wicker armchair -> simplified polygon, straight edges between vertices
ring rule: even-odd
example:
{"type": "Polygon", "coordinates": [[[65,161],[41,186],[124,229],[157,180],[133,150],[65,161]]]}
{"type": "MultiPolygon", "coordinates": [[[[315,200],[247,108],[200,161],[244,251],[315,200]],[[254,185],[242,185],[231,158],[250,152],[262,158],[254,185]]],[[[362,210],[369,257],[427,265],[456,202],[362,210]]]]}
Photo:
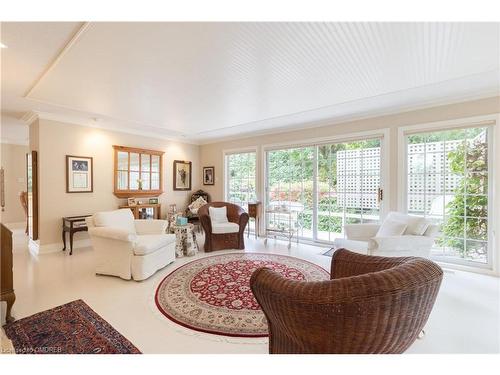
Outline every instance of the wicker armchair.
{"type": "Polygon", "coordinates": [[[201,207],[198,212],[201,224],[205,233],[205,241],[204,248],[205,252],[210,252],[214,250],[231,249],[244,249],[244,231],[249,219],[248,214],[239,206],[231,203],[223,202],[212,202],[201,207]],[[227,215],[229,222],[239,224],[239,231],[231,233],[213,233],[212,228],[212,223],[209,214],[209,207],[225,207],[227,208],[227,215]]]}
{"type": "Polygon", "coordinates": [[[253,273],[250,282],[253,292],[267,318],[269,329],[269,352],[273,354],[286,353],[334,353],[349,354],[388,353],[403,353],[415,341],[426,323],[437,296],[443,275],[441,268],[430,260],[414,257],[382,257],[362,255],[341,248],[333,256],[331,266],[331,280],[319,282],[303,282],[289,280],[266,268],[260,268],[253,273]]]}

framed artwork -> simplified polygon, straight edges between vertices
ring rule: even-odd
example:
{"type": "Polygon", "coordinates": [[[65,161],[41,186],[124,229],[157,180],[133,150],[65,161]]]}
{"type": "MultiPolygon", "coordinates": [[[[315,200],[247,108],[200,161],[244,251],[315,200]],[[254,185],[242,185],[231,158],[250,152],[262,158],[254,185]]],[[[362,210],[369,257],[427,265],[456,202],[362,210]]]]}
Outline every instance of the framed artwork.
{"type": "Polygon", "coordinates": [[[214,185],[215,175],[214,169],[213,165],[212,167],[203,167],[203,185],[214,185]]]}
{"type": "Polygon", "coordinates": [[[183,161],[175,160],[173,166],[173,190],[191,190],[192,170],[192,163],[187,161],[183,161]]]}
{"type": "Polygon", "coordinates": [[[133,206],[137,205],[137,202],[135,198],[127,198],[127,202],[128,206],[133,206]]]}
{"type": "Polygon", "coordinates": [[[149,198],[149,204],[158,204],[159,201],[158,198],[149,198]]]}
{"type": "Polygon", "coordinates": [[[93,192],[93,157],[84,157],[80,156],[66,155],[66,193],[78,193],[93,192]]]}

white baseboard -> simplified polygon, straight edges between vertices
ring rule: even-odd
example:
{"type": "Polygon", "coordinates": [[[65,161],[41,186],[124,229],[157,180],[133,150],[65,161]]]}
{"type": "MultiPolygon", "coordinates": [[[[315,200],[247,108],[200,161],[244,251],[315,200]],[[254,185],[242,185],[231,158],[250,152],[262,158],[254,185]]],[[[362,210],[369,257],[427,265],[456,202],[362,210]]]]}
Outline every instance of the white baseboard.
{"type": "MultiPolygon", "coordinates": [[[[63,242],[41,245],[40,246],[39,241],[35,241],[29,240],[29,247],[30,251],[35,255],[40,255],[58,252],[61,252],[63,248],[63,242]]],[[[78,248],[91,247],[91,242],[89,238],[86,239],[76,240],[73,243],[73,250],[78,248]]],[[[66,251],[69,252],[69,244],[66,245],[66,251]]]]}

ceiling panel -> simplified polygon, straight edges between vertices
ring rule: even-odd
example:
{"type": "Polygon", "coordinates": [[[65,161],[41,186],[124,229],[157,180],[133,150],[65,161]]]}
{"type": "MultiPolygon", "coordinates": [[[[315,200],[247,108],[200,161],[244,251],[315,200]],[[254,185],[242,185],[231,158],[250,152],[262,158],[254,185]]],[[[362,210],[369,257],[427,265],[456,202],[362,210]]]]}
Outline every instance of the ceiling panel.
{"type": "MultiPolygon", "coordinates": [[[[419,89],[418,98],[425,96],[425,87],[431,96],[437,84],[461,80],[499,70],[499,25],[494,23],[91,23],[29,94],[29,98],[58,106],[137,124],[153,129],[196,137],[251,131],[247,124],[259,124],[258,129],[276,126],[271,120],[374,98],[419,89]]],[[[411,95],[404,100],[411,103],[411,95]]]]}

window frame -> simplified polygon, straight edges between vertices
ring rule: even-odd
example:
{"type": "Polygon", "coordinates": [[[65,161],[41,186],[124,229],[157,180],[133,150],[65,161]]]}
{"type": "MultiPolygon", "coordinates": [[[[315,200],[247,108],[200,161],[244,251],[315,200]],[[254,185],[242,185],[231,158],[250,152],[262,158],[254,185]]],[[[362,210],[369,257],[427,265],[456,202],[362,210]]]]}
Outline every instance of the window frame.
{"type": "Polygon", "coordinates": [[[114,164],[113,177],[114,195],[120,198],[125,198],[137,196],[160,196],[163,192],[163,156],[164,152],[160,151],[138,148],[113,145],[114,153],[114,164]],[[149,173],[149,185],[150,189],[130,189],[130,153],[138,154],[138,170],[139,178],[142,178],[142,155],[149,155],[149,171],[144,173],[149,173]],[[118,152],[126,152],[128,157],[127,172],[127,189],[118,189],[118,172],[126,170],[119,169],[118,160],[118,152]],[[159,189],[151,189],[153,173],[159,173],[159,189]],[[159,156],[159,168],[158,172],[152,172],[153,156],[159,156]]]}
{"type": "Polygon", "coordinates": [[[398,211],[403,212],[408,212],[408,155],[407,151],[408,145],[408,136],[432,132],[483,127],[488,129],[488,233],[487,237],[488,245],[487,263],[481,263],[459,258],[455,259],[444,259],[438,256],[430,258],[437,262],[451,268],[460,269],[471,271],[491,272],[496,273],[497,269],[498,250],[495,243],[495,221],[496,217],[494,208],[496,203],[494,191],[495,189],[496,168],[494,168],[496,136],[496,126],[499,119],[499,115],[485,115],[452,120],[432,122],[398,127],[398,189],[400,192],[398,199],[398,211]]]}
{"type": "MultiPolygon", "coordinates": [[[[266,144],[261,147],[261,168],[262,172],[261,189],[263,206],[267,207],[268,201],[267,186],[268,178],[267,151],[298,147],[313,147],[335,143],[340,143],[380,138],[380,145],[381,149],[380,158],[380,187],[382,188],[384,197],[380,205],[379,217],[381,222],[385,218],[391,205],[390,201],[391,193],[390,184],[391,178],[390,161],[391,149],[390,128],[382,128],[378,129],[352,133],[305,139],[300,142],[294,141],[266,144]]],[[[310,239],[298,237],[302,242],[307,243],[323,245],[330,245],[334,242],[317,239],[310,239]]],[[[316,174],[317,168],[314,168],[313,185],[316,192],[317,177],[316,174]]],[[[265,232],[266,218],[261,221],[261,231],[265,232]]],[[[317,223],[313,219],[313,232],[317,233],[317,223]]],[[[313,204],[317,206],[315,193],[313,199],[313,204]]]]}
{"type": "Polygon", "coordinates": [[[253,153],[255,154],[255,193],[257,201],[261,201],[260,197],[259,184],[259,173],[258,148],[257,146],[250,146],[248,147],[229,149],[223,150],[224,179],[224,187],[223,196],[225,201],[229,202],[228,196],[229,192],[229,185],[230,181],[229,174],[229,165],[227,161],[227,157],[234,154],[253,153]]]}

